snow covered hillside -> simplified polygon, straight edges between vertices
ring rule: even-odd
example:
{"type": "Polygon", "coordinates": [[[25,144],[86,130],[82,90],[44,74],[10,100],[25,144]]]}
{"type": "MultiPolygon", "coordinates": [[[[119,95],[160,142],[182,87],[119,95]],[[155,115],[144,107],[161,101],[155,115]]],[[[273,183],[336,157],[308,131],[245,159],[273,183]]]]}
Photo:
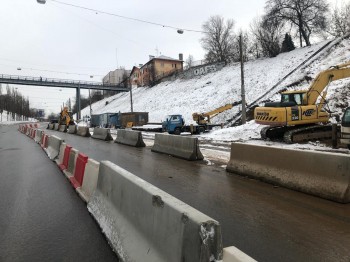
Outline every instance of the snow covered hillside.
{"type": "MultiPolygon", "coordinates": [[[[193,123],[192,112],[206,112],[232,102],[239,101],[241,90],[240,67],[239,63],[222,68],[222,70],[188,80],[179,79],[172,82],[164,82],[152,87],[133,88],[134,112],[141,111],[149,112],[149,122],[161,122],[169,114],[182,114],[188,124],[193,123]]],[[[327,41],[308,47],[300,48],[288,53],[281,54],[274,58],[259,59],[245,63],[245,79],[246,101],[248,105],[262,95],[287,74],[327,43],[327,41]]],[[[299,84],[287,88],[288,90],[297,89],[307,89],[310,83],[305,80],[305,76],[313,78],[321,71],[335,65],[350,61],[350,38],[339,41],[334,41],[335,45],[331,45],[291,75],[262,100],[279,100],[279,91],[294,83],[299,82],[299,84]]],[[[341,109],[350,105],[350,78],[331,83],[328,93],[328,97],[330,109],[341,114],[341,109]]],[[[93,114],[109,112],[130,112],[130,93],[121,93],[98,102],[92,105],[93,114]]],[[[251,122],[245,127],[240,127],[239,132],[228,131],[235,128],[217,131],[208,135],[208,138],[214,136],[218,139],[229,140],[233,138],[227,134],[235,134],[235,139],[240,134],[246,138],[242,133],[249,131],[251,137],[259,136],[260,126],[251,122]]],[[[239,111],[239,106],[223,113],[212,119],[213,123],[221,123],[230,118],[239,111]]],[[[82,116],[89,115],[89,107],[82,109],[82,116]]]]}

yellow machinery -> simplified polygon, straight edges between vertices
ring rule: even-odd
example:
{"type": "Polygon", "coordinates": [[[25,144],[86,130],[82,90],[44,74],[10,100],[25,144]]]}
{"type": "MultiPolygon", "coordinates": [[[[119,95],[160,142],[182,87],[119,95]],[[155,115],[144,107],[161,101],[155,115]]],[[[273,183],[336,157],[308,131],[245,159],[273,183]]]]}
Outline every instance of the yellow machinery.
{"type": "Polygon", "coordinates": [[[237,102],[235,102],[231,104],[227,104],[214,110],[204,113],[194,113],[192,114],[193,120],[197,122],[198,125],[203,125],[208,124],[210,123],[210,119],[214,117],[220,113],[230,109],[239,104],[241,104],[241,101],[237,102]]]}
{"type": "Polygon", "coordinates": [[[332,67],[318,74],[307,91],[289,91],[281,93],[281,102],[266,103],[264,107],[256,107],[254,113],[254,118],[256,123],[264,125],[268,125],[268,127],[261,129],[261,135],[263,139],[267,138],[274,139],[283,137],[284,142],[291,143],[305,141],[312,139],[330,138],[331,134],[331,127],[324,123],[328,123],[330,115],[325,109],[327,91],[329,83],[333,81],[345,78],[350,77],[350,62],[332,67]]]}
{"type": "Polygon", "coordinates": [[[73,125],[75,124],[72,117],[72,113],[68,111],[68,107],[65,107],[61,110],[60,115],[59,124],[62,125],[66,125],[68,127],[69,125],[73,125]]]}

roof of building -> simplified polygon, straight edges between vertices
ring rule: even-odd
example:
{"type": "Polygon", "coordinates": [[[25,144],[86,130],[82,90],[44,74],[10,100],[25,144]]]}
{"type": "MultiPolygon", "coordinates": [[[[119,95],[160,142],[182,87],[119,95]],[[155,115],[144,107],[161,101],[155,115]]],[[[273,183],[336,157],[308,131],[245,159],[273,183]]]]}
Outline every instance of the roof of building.
{"type": "Polygon", "coordinates": [[[146,66],[153,60],[166,60],[170,61],[183,62],[182,60],[172,58],[167,56],[161,55],[157,57],[154,57],[151,59],[141,67],[139,68],[142,68],[146,66]]]}

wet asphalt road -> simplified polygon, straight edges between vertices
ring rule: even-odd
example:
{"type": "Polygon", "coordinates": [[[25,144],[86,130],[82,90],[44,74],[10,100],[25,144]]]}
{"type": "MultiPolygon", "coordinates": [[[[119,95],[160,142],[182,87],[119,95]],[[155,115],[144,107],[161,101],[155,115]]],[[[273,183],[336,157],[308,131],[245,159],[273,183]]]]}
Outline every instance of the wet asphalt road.
{"type": "MultiPolygon", "coordinates": [[[[191,162],[152,152],[149,147],[140,149],[103,141],[47,130],[47,133],[54,134],[64,139],[75,148],[96,160],[109,160],[160,188],[217,220],[222,224],[223,246],[234,245],[243,251],[259,261],[350,261],[350,205],[339,204],[297,192],[227,173],[223,168],[216,166],[207,166],[204,161],[191,162]]],[[[15,140],[20,141],[27,138],[18,132],[14,132],[15,140]]],[[[47,160],[40,164],[46,166],[52,164],[47,160]]],[[[64,187],[62,194],[67,194],[68,189],[64,187]]],[[[34,154],[42,154],[38,148],[34,154]]],[[[6,166],[0,161],[1,167],[6,166]]]]}
{"type": "Polygon", "coordinates": [[[0,262],[15,261],[118,261],[96,223],[90,215],[84,203],[75,192],[65,177],[59,170],[54,162],[50,161],[44,152],[33,140],[17,131],[14,127],[0,126],[0,262]]]}

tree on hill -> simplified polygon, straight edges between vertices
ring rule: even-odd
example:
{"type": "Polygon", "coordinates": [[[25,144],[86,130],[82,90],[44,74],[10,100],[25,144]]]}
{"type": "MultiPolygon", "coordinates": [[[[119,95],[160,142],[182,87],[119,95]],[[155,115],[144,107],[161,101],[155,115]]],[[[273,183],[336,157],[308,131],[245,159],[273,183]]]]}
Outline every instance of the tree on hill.
{"type": "MultiPolygon", "coordinates": [[[[273,57],[277,56],[280,52],[280,43],[282,35],[281,32],[283,28],[283,23],[281,23],[276,19],[265,17],[258,17],[252,22],[251,26],[251,33],[255,38],[253,41],[254,43],[259,45],[261,49],[263,56],[268,57],[273,57]]],[[[259,49],[256,45],[254,49],[259,49]]]]}
{"type": "Polygon", "coordinates": [[[325,30],[327,26],[327,20],[326,16],[328,11],[328,5],[325,0],[267,0],[266,5],[267,17],[270,18],[277,19],[277,21],[290,23],[292,27],[296,28],[299,33],[300,41],[300,46],[302,46],[302,40],[304,40],[307,46],[311,45],[310,41],[310,37],[312,33],[316,33],[325,30]]]}
{"type": "Polygon", "coordinates": [[[221,61],[227,63],[231,61],[232,59],[233,50],[235,45],[234,40],[235,39],[233,30],[234,28],[234,22],[232,19],[228,19],[225,24],[224,17],[217,15],[215,16],[211,16],[202,26],[203,32],[204,30],[204,35],[200,41],[201,41],[203,49],[206,51],[205,58],[208,62],[217,62],[221,61]]]}
{"type": "Polygon", "coordinates": [[[331,16],[329,28],[328,32],[333,36],[336,37],[340,37],[350,33],[350,3],[346,4],[346,5],[339,8],[335,8],[331,13],[331,16]]]}
{"type": "Polygon", "coordinates": [[[282,43],[281,49],[281,53],[285,52],[289,52],[295,49],[295,46],[293,41],[291,37],[287,32],[285,35],[285,37],[282,43]]]}

